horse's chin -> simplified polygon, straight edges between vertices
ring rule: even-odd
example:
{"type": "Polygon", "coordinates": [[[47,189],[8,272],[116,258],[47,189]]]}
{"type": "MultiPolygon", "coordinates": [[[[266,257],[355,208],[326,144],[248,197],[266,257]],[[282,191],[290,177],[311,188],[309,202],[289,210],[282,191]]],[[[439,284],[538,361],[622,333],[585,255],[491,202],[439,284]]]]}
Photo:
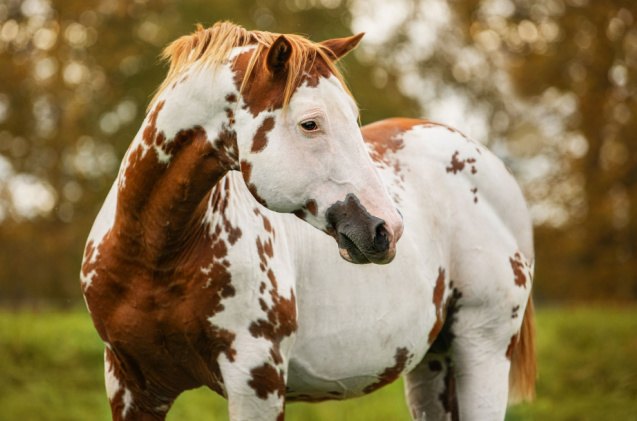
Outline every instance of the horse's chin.
{"type": "Polygon", "coordinates": [[[371,262],[365,255],[356,248],[353,248],[351,252],[348,248],[339,248],[339,252],[341,257],[346,261],[350,263],[359,264],[367,264],[371,262]]]}
{"type": "Polygon", "coordinates": [[[339,253],[342,258],[346,261],[350,263],[359,264],[367,264],[372,263],[381,265],[390,263],[394,259],[395,255],[395,247],[387,253],[382,256],[377,257],[366,254],[361,251],[354,245],[349,245],[345,247],[339,246],[339,253]]]}

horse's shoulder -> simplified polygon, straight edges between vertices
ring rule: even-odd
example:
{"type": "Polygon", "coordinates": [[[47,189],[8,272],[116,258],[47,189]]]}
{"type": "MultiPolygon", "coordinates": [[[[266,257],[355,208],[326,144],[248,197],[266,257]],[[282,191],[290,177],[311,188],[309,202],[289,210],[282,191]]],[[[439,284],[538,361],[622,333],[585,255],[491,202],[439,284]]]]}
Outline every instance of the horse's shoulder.
{"type": "MultiPolygon", "coordinates": [[[[445,124],[436,122],[426,119],[416,118],[394,117],[371,123],[362,127],[361,131],[366,143],[370,146],[373,156],[382,160],[388,151],[395,153],[404,148],[406,142],[409,142],[410,132],[417,130],[420,134],[415,137],[422,137],[421,129],[443,129],[445,133],[449,134],[454,138],[467,141],[469,138],[458,130],[445,124]]],[[[428,136],[432,140],[438,138],[435,136],[428,136]]]]}
{"type": "Polygon", "coordinates": [[[427,124],[426,120],[410,118],[395,117],[397,118],[390,118],[375,122],[362,127],[361,130],[365,142],[369,145],[372,156],[376,161],[385,161],[387,152],[395,153],[404,147],[403,134],[409,131],[418,125],[427,124]]]}

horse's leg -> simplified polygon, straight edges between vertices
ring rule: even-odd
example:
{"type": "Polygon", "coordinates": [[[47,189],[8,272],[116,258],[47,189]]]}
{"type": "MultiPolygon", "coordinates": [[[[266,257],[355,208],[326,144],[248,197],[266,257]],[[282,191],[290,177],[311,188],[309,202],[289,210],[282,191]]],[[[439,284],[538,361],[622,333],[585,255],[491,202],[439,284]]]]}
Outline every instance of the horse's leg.
{"type": "Polygon", "coordinates": [[[229,418],[233,421],[284,420],[284,411],[287,365],[279,350],[263,346],[265,341],[256,341],[251,337],[242,338],[238,336],[234,343],[242,343],[241,350],[231,362],[224,355],[218,360],[228,401],[229,418]]]}
{"type": "Polygon", "coordinates": [[[487,309],[474,309],[463,308],[457,312],[457,327],[452,347],[452,357],[455,370],[456,390],[460,415],[460,419],[481,420],[504,420],[507,406],[508,396],[510,361],[507,357],[510,342],[514,332],[505,320],[498,324],[495,317],[490,323],[480,323],[487,309]]]}
{"type": "Polygon", "coordinates": [[[454,369],[448,352],[437,352],[429,351],[421,362],[410,372],[405,377],[405,393],[413,420],[424,421],[448,420],[453,421],[458,419],[458,409],[456,399],[454,369]]]}
{"type": "Polygon", "coordinates": [[[509,253],[499,253],[495,244],[491,254],[481,255],[481,258],[466,258],[463,264],[458,266],[455,277],[461,297],[450,328],[452,333],[451,352],[454,367],[460,419],[481,420],[504,420],[508,401],[510,361],[511,353],[514,349],[530,292],[531,284],[531,267],[518,252],[513,258],[505,257],[509,253]]]}
{"type": "Polygon", "coordinates": [[[457,297],[451,297],[445,311],[447,317],[441,330],[423,359],[415,368],[405,376],[405,392],[413,420],[438,421],[436,420],[454,421],[458,420],[458,406],[456,397],[454,367],[451,357],[451,348],[454,337],[452,330],[454,320],[454,315],[457,310],[457,297]]]}
{"type": "Polygon", "coordinates": [[[122,363],[111,349],[107,347],[104,354],[105,364],[105,383],[113,420],[121,421],[130,420],[164,420],[169,409],[175,398],[152,393],[147,385],[141,385],[129,368],[124,370],[122,363]]]}

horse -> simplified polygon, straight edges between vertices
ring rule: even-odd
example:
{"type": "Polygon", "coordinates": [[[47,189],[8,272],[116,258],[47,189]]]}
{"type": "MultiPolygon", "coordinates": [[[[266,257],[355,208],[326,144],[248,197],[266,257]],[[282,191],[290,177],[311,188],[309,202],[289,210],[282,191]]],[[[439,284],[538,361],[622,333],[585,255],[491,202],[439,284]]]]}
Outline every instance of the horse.
{"type": "Polygon", "coordinates": [[[162,420],[181,392],[204,385],[226,398],[231,420],[282,420],[286,402],[348,399],[370,393],[404,376],[406,401],[413,419],[503,420],[509,399],[532,397],[535,377],[533,307],[530,295],[534,262],[532,228],[522,192],[502,162],[483,146],[452,128],[422,119],[393,118],[359,127],[359,110],[335,63],[359,44],[363,34],[317,42],[298,35],[251,31],[226,21],[179,38],[165,49],[164,58],[170,63],[167,75],[151,102],[142,125],[123,158],[122,165],[88,236],[80,277],[87,309],[103,342],[106,391],[114,420],[162,420]]]}

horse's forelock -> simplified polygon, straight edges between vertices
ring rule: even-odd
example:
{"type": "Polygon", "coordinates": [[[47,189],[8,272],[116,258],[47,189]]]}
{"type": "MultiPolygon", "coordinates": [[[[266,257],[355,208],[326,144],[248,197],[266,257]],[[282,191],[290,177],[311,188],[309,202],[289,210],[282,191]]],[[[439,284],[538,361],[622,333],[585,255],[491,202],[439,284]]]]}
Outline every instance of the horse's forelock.
{"type": "MultiPolygon", "coordinates": [[[[260,57],[266,54],[271,45],[281,34],[262,31],[249,31],[242,27],[227,21],[215,23],[211,28],[205,28],[199,24],[192,34],[183,36],[174,41],[163,50],[161,58],[169,63],[169,68],[167,76],[158,89],[150,104],[154,103],[157,98],[173,81],[183,70],[195,64],[213,67],[226,61],[234,48],[257,44],[248,64],[240,90],[245,88],[246,82],[257,69],[256,65],[260,57]]],[[[324,62],[330,72],[339,80],[347,93],[351,94],[344,81],[342,74],[335,64],[327,47],[296,34],[285,34],[292,47],[291,55],[287,64],[287,77],[283,95],[283,106],[286,106],[295,90],[304,79],[305,72],[312,71],[317,60],[324,62]]]]}

